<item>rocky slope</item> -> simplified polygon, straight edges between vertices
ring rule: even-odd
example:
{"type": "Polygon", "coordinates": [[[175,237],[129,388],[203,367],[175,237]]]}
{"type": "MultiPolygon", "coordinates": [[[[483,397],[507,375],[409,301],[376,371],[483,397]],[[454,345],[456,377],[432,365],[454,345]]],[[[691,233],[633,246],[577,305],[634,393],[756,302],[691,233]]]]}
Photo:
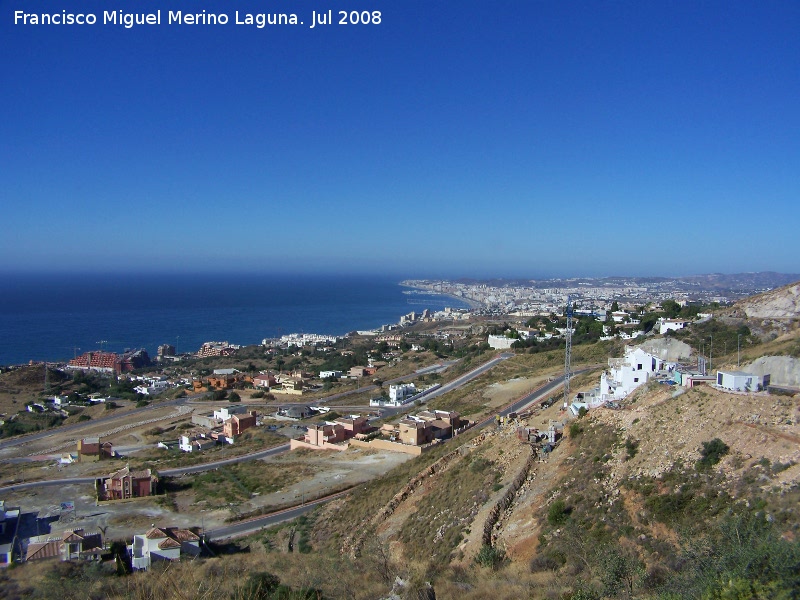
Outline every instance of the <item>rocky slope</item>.
{"type": "Polygon", "coordinates": [[[796,282],[786,286],[761,294],[747,298],[736,303],[735,308],[742,312],[750,319],[766,319],[789,320],[800,318],[800,282],[796,282]]]}

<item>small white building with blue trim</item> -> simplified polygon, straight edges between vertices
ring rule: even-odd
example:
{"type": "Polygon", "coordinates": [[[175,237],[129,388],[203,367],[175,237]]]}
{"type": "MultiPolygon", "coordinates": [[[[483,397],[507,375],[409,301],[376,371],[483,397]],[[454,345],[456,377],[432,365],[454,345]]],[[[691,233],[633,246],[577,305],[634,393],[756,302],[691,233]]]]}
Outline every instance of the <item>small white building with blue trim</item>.
{"type": "Polygon", "coordinates": [[[720,371],[717,372],[717,378],[716,385],[724,389],[734,391],[751,392],[760,391],[766,389],[770,382],[770,374],[760,375],[738,371],[720,371]]]}

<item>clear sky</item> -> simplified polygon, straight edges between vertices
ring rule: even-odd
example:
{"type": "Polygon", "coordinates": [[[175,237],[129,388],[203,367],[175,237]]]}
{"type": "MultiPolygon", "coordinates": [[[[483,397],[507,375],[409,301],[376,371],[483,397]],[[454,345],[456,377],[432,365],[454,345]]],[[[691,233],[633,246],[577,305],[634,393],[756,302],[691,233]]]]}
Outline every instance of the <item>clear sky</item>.
{"type": "Polygon", "coordinates": [[[306,271],[395,273],[405,276],[516,276],[669,275],[770,270],[799,273],[800,265],[800,2],[671,1],[397,0],[0,0],[0,270],[27,271],[306,271]],[[95,13],[96,26],[14,25],[14,11],[95,13]],[[312,11],[381,10],[381,24],[310,26],[312,11]],[[255,27],[234,24],[235,12],[295,12],[304,25],[255,27]],[[228,26],[166,25],[168,9],[228,13],[228,26]],[[104,9],[163,13],[161,26],[102,25],[104,9]]]}

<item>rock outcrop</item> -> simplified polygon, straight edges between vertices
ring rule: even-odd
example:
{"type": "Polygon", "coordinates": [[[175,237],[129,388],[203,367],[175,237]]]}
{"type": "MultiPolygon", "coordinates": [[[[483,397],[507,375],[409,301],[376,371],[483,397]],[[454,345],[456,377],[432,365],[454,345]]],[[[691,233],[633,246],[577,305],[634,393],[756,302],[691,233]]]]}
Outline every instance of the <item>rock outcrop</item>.
{"type": "Polygon", "coordinates": [[[800,281],[787,286],[745,299],[737,303],[736,307],[744,312],[749,319],[800,319],[800,281]]]}

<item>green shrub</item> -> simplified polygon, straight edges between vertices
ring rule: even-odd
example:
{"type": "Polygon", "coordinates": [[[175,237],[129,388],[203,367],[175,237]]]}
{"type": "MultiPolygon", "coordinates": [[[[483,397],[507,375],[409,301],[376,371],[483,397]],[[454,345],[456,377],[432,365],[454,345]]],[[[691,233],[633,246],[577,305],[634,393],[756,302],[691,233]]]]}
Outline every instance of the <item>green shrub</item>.
{"type": "Polygon", "coordinates": [[[697,461],[696,468],[699,470],[707,469],[720,462],[723,456],[727,455],[730,449],[723,441],[718,438],[715,438],[708,442],[703,442],[701,451],[701,459],[697,461]]]}
{"type": "Polygon", "coordinates": [[[482,547],[475,559],[478,564],[483,567],[495,570],[503,563],[506,557],[504,551],[485,544],[482,547]]]}
{"type": "Polygon", "coordinates": [[[639,441],[628,438],[625,443],[626,452],[627,452],[626,456],[626,460],[634,458],[638,451],[639,441]]]}
{"type": "Polygon", "coordinates": [[[560,499],[553,502],[548,509],[547,519],[549,524],[553,526],[559,526],[566,522],[569,516],[570,510],[566,505],[564,501],[560,499]]]}
{"type": "Polygon", "coordinates": [[[569,436],[572,440],[583,432],[583,428],[578,422],[574,422],[570,424],[568,431],[569,431],[569,436]]]}

